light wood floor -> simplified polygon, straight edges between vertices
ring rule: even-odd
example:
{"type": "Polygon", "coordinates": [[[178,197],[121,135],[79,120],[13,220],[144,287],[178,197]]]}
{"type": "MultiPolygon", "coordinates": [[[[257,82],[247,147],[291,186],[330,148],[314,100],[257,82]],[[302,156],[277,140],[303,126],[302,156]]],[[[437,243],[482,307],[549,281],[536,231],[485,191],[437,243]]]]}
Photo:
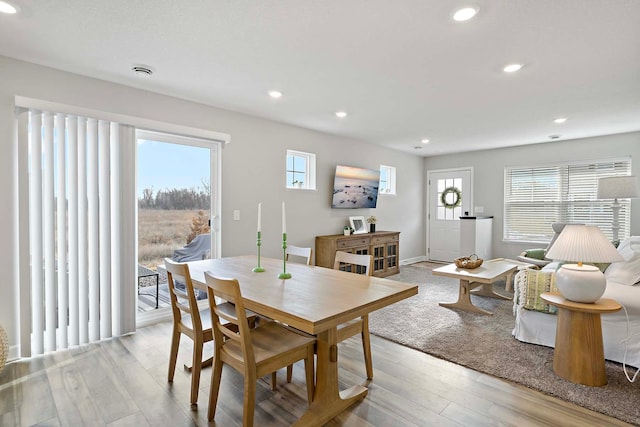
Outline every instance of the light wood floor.
{"type": "MultiPolygon", "coordinates": [[[[183,338],[174,384],[167,384],[170,322],[144,327],[132,335],[8,364],[0,375],[0,426],[81,426],[98,425],[121,426],[207,426],[206,416],[211,368],[203,371],[198,409],[192,410],[189,404],[190,376],[181,366],[190,359],[191,341],[183,338]]],[[[541,394],[427,355],[373,336],[372,343],[375,375],[367,397],[327,424],[331,426],[519,426],[619,426],[627,424],[541,394]]],[[[286,385],[284,371],[279,372],[278,392],[271,392],[269,378],[260,379],[257,393],[256,426],[286,426],[292,424],[307,408],[302,364],[294,370],[294,382],[286,385]]],[[[225,366],[215,426],[241,426],[242,402],[242,377],[225,366]]],[[[340,379],[344,388],[355,383],[365,384],[361,345],[357,337],[339,346],[340,379]]]]}

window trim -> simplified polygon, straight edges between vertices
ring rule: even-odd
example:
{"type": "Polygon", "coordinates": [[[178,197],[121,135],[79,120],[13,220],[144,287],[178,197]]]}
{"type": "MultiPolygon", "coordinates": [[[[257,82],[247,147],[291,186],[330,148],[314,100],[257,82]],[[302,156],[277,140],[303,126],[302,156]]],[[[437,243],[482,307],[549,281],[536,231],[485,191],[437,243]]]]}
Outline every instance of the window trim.
{"type": "Polygon", "coordinates": [[[316,154],[297,150],[287,149],[285,159],[285,188],[295,190],[316,190],[316,154]],[[287,165],[288,156],[303,157],[305,160],[306,166],[305,179],[301,187],[296,187],[291,183],[288,182],[287,175],[289,171],[287,165]]]}
{"type": "Polygon", "coordinates": [[[379,190],[379,195],[397,195],[396,188],[396,167],[392,166],[384,165],[381,164],[379,167],[382,177],[382,170],[385,169],[389,172],[387,173],[388,179],[388,186],[386,187],[388,191],[383,191],[382,187],[379,190]]]}

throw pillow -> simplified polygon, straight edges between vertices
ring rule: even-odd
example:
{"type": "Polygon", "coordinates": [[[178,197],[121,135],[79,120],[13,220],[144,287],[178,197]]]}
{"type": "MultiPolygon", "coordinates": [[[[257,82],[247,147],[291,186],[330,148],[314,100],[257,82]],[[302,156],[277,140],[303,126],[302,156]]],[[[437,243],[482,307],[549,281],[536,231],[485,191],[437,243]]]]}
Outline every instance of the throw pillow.
{"type": "Polygon", "coordinates": [[[545,249],[529,249],[524,251],[521,255],[526,257],[535,259],[544,260],[546,251],[545,249]]]}
{"type": "Polygon", "coordinates": [[[605,270],[604,274],[608,282],[615,282],[620,284],[632,286],[640,282],[640,236],[632,236],[622,241],[618,247],[618,251],[626,261],[613,263],[605,270]]]}
{"type": "Polygon", "coordinates": [[[548,304],[539,297],[544,292],[549,292],[558,291],[555,282],[555,274],[552,272],[535,270],[531,269],[527,269],[518,273],[519,277],[518,304],[526,309],[551,314],[557,314],[557,307],[548,304]]]}

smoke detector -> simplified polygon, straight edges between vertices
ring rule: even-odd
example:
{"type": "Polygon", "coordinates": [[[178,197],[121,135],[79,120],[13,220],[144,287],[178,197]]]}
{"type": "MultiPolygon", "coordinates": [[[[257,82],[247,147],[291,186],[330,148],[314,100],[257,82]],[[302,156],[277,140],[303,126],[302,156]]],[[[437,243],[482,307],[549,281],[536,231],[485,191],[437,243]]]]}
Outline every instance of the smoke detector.
{"type": "Polygon", "coordinates": [[[131,70],[138,76],[143,77],[149,77],[153,74],[153,70],[149,67],[144,65],[135,65],[137,66],[133,66],[131,70]]]}

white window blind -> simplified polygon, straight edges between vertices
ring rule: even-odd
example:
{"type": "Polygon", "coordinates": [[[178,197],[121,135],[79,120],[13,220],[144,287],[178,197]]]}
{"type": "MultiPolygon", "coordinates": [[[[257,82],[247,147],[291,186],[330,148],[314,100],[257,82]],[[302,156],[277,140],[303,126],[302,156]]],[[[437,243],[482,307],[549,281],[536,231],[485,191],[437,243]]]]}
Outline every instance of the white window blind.
{"type": "MultiPolygon", "coordinates": [[[[631,158],[614,159],[535,166],[509,167],[505,168],[504,185],[504,240],[538,242],[548,242],[554,233],[550,225],[555,222],[568,222],[583,223],[597,226],[611,239],[612,231],[613,212],[611,208],[612,200],[597,199],[598,179],[605,176],[627,175],[631,174],[631,158]]],[[[620,239],[630,235],[630,200],[620,200],[622,207],[620,211],[620,239]]]]}
{"type": "Polygon", "coordinates": [[[95,341],[135,330],[135,279],[136,275],[135,244],[135,145],[134,128],[109,121],[34,110],[19,109],[18,116],[20,211],[20,284],[30,290],[20,292],[21,356],[28,356],[95,341]]]}

